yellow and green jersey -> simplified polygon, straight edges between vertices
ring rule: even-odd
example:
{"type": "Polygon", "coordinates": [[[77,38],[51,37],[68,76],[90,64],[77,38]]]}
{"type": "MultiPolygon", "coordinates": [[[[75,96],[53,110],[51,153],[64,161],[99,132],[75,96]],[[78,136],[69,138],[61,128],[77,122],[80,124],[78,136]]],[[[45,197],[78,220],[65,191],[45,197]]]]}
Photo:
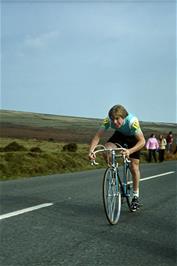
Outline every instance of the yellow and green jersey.
{"type": "Polygon", "coordinates": [[[105,129],[103,130],[108,130],[110,128],[114,129],[119,132],[123,134],[124,135],[129,136],[133,136],[141,132],[142,132],[137,117],[130,113],[129,113],[127,117],[124,119],[124,123],[123,124],[120,128],[116,128],[113,123],[111,119],[108,117],[105,118],[102,123],[101,128],[105,129]]]}

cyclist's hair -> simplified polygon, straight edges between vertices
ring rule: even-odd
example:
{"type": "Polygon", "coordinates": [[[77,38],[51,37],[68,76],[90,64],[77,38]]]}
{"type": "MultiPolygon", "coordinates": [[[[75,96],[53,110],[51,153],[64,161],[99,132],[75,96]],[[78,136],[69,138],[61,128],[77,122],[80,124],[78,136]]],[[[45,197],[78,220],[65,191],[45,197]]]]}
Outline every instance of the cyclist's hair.
{"type": "Polygon", "coordinates": [[[108,114],[110,119],[114,118],[115,117],[120,117],[124,119],[128,114],[127,110],[121,105],[116,105],[114,106],[110,109],[108,114]]]}

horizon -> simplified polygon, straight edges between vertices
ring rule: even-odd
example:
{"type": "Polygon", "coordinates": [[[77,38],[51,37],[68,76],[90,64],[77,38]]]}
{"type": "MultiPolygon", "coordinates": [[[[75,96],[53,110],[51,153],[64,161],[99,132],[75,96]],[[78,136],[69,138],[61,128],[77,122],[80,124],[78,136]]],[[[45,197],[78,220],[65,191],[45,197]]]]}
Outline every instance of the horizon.
{"type": "MultiPolygon", "coordinates": [[[[54,116],[67,117],[75,118],[88,119],[98,120],[102,120],[105,118],[93,117],[88,117],[72,115],[56,114],[48,113],[34,112],[30,111],[14,110],[0,109],[0,113],[1,111],[10,112],[23,113],[30,114],[34,114],[54,116]]],[[[156,121],[157,122],[151,121],[147,121],[141,120],[139,121],[145,123],[162,124],[170,124],[177,125],[177,123],[176,122],[172,122],[156,121]]]]}

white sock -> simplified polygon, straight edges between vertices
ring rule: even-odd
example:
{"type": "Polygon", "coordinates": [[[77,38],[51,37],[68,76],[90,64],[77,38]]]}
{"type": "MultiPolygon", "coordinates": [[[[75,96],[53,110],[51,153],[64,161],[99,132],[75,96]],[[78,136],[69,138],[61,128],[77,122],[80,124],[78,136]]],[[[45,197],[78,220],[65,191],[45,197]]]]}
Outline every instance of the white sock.
{"type": "Polygon", "coordinates": [[[139,197],[139,190],[135,191],[133,191],[133,198],[134,196],[139,197]]]}

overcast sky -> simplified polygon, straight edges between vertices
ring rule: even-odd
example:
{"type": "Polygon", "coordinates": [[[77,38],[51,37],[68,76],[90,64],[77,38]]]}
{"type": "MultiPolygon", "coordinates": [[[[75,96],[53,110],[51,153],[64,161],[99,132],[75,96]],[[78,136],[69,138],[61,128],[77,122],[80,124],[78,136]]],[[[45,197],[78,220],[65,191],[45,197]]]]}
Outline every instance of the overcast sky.
{"type": "Polygon", "coordinates": [[[176,91],[176,5],[175,1],[167,0],[108,1],[86,1],[82,0],[78,1],[45,1],[39,0],[7,1],[1,2],[1,92],[2,96],[1,109],[24,111],[95,118],[104,118],[112,105],[121,104],[143,121],[166,122],[177,122],[176,107],[177,98],[176,91]]]}

